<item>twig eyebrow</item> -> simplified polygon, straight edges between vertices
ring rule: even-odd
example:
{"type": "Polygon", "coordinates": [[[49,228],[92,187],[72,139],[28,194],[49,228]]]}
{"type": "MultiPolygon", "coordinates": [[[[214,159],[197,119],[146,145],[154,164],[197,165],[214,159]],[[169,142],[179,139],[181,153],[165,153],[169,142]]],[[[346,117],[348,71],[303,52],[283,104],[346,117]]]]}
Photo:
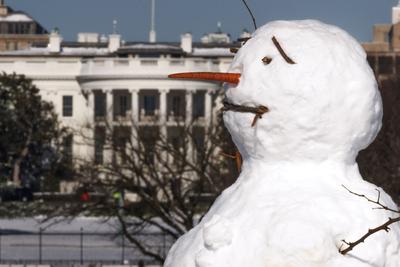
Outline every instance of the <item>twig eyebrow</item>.
{"type": "Polygon", "coordinates": [[[287,63],[292,64],[296,64],[285,52],[278,41],[274,35],[272,38],[272,40],[273,42],[276,47],[281,55],[285,60],[287,63]]]}

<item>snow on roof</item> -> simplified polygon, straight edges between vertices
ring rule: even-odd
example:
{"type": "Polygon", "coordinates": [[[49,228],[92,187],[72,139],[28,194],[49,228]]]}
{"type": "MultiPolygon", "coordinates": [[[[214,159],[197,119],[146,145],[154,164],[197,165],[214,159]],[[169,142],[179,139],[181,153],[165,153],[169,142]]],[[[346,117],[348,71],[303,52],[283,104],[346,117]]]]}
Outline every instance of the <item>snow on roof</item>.
{"type": "MultiPolygon", "coordinates": [[[[83,47],[64,47],[60,53],[56,55],[67,56],[99,56],[106,55],[109,53],[108,48],[83,47]]],[[[41,56],[52,55],[47,47],[31,47],[31,48],[24,50],[8,51],[2,52],[1,51],[0,56],[41,56]]]]}
{"type": "Polygon", "coordinates": [[[107,55],[109,52],[108,48],[104,48],[88,47],[64,47],[62,50],[61,55],[74,55],[78,56],[89,55],[107,55]]]}
{"type": "Polygon", "coordinates": [[[0,21],[3,22],[31,22],[34,20],[27,15],[22,13],[16,13],[14,14],[10,14],[6,16],[0,16],[0,21]]]}
{"type": "Polygon", "coordinates": [[[34,47],[30,48],[22,50],[8,51],[0,52],[0,56],[8,56],[13,55],[17,56],[24,55],[44,55],[49,50],[46,48],[39,48],[34,47]]]}
{"type": "Polygon", "coordinates": [[[171,45],[161,44],[152,44],[140,43],[142,44],[137,44],[127,45],[120,48],[125,49],[152,49],[156,50],[171,49],[180,49],[180,47],[175,46],[171,45]]]}
{"type": "Polygon", "coordinates": [[[192,55],[197,56],[228,56],[232,57],[233,55],[230,51],[230,49],[228,48],[221,48],[218,47],[214,48],[194,48],[193,51],[192,55]]]}

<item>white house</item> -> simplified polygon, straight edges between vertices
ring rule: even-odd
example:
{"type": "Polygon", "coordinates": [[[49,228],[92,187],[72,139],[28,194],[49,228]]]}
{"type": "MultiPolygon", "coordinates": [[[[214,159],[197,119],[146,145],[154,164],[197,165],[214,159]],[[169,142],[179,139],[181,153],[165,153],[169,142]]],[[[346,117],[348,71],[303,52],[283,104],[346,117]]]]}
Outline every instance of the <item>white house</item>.
{"type": "MultiPolygon", "coordinates": [[[[199,43],[193,42],[191,33],[182,34],[180,42],[172,43],[157,42],[153,43],[131,42],[122,42],[120,34],[112,34],[105,38],[93,33],[79,33],[77,42],[65,42],[56,30],[49,35],[49,43],[36,43],[24,50],[0,52],[0,71],[23,74],[32,79],[40,90],[44,100],[52,102],[63,124],[77,130],[84,125],[100,125],[106,121],[109,125],[125,120],[136,126],[156,126],[166,133],[174,132],[168,128],[177,117],[188,122],[195,118],[204,126],[210,121],[214,110],[214,98],[221,85],[207,82],[170,80],[166,75],[177,72],[200,71],[227,71],[233,56],[229,49],[239,44],[224,42],[215,42],[199,43]]],[[[73,157],[81,156],[90,157],[99,163],[109,158],[98,145],[86,146],[79,135],[71,136],[65,142],[65,150],[73,157]]],[[[97,127],[91,135],[102,134],[103,128],[97,127]]]]}

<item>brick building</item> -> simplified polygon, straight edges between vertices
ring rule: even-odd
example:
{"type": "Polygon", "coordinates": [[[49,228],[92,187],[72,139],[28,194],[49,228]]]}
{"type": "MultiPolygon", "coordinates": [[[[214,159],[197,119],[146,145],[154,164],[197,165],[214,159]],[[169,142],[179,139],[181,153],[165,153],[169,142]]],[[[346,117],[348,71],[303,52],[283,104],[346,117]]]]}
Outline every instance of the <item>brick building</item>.
{"type": "Polygon", "coordinates": [[[29,47],[36,42],[48,42],[48,34],[47,30],[31,17],[27,14],[21,11],[15,11],[11,8],[5,5],[4,0],[0,0],[0,51],[14,50],[18,50],[25,49],[29,47]]]}

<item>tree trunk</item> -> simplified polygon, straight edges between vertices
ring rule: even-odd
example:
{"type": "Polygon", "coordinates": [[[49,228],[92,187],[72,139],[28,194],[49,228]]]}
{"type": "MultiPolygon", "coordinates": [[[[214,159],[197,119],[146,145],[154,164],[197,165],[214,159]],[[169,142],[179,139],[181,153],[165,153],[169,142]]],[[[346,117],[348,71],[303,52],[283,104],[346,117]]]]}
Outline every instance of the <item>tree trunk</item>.
{"type": "Polygon", "coordinates": [[[21,185],[20,172],[21,174],[21,165],[24,158],[28,155],[29,149],[29,145],[31,141],[31,137],[32,133],[30,131],[29,134],[24,146],[24,147],[18,157],[15,161],[13,167],[13,171],[12,175],[14,184],[15,186],[20,187],[21,185]]]}

